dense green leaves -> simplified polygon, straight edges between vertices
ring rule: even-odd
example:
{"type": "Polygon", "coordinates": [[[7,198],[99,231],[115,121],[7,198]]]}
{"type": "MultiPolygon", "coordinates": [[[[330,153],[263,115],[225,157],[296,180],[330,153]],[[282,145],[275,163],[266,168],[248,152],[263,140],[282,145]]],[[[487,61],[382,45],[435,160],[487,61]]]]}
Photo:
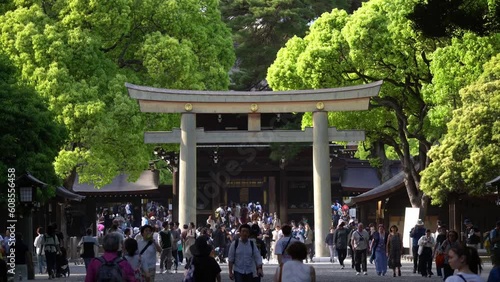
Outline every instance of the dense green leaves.
{"type": "Polygon", "coordinates": [[[434,203],[439,204],[446,200],[448,195],[451,191],[473,195],[481,195],[488,192],[485,182],[495,178],[500,170],[500,56],[498,54],[485,65],[484,72],[476,82],[460,90],[460,98],[463,106],[453,111],[452,119],[448,124],[448,133],[438,146],[434,146],[429,153],[434,162],[423,172],[421,188],[431,196],[434,203]]]}
{"type": "MultiPolygon", "coordinates": [[[[483,71],[483,64],[499,52],[498,33],[484,38],[471,33],[452,39],[442,38],[438,40],[424,37],[413,29],[413,24],[408,18],[418,1],[371,0],[351,15],[335,10],[322,16],[312,25],[308,34],[302,38],[296,37],[288,41],[285,48],[279,51],[276,60],[269,69],[267,78],[271,87],[278,90],[338,87],[380,80],[385,80],[379,96],[373,99],[370,111],[329,113],[329,123],[341,129],[362,129],[366,131],[370,158],[383,169],[388,154],[397,156],[401,161],[405,175],[405,184],[412,206],[425,208],[429,194],[435,198],[434,203],[441,203],[444,195],[456,187],[457,174],[465,182],[462,190],[474,188],[492,174],[479,175],[480,170],[493,168],[486,160],[488,155],[491,161],[496,159],[496,149],[481,147],[476,141],[469,160],[448,161],[451,157],[443,158],[436,152],[429,156],[443,159],[429,169],[434,170],[432,180],[427,180],[424,192],[420,189],[421,179],[419,172],[426,169],[431,161],[427,152],[446,132],[446,122],[452,110],[457,109],[455,113],[463,118],[473,114],[478,115],[479,108],[465,104],[466,99],[459,99],[458,90],[474,82],[483,71]],[[461,170],[457,166],[467,166],[461,170]],[[440,183],[439,178],[447,179],[440,183]]],[[[469,158],[460,152],[471,148],[460,141],[466,136],[450,132],[455,130],[452,126],[448,137],[454,145],[442,146],[442,154],[469,158]]],[[[490,127],[486,122],[485,126],[473,125],[467,131],[471,139],[481,138],[484,143],[495,143],[494,134],[486,134],[490,127]]],[[[303,125],[312,125],[311,114],[304,114],[303,125]]],[[[479,90],[476,86],[470,86],[485,95],[492,89],[490,85],[479,90]]],[[[482,113],[491,118],[493,113],[482,113]]],[[[477,195],[485,190],[475,190],[477,195]]]]}
{"type": "Polygon", "coordinates": [[[228,71],[235,61],[230,32],[221,20],[217,1],[173,0],[169,1],[151,0],[139,1],[123,0],[106,3],[80,0],[58,1],[16,1],[10,6],[2,6],[6,11],[0,18],[0,46],[20,71],[23,81],[33,86],[41,96],[48,100],[50,110],[54,113],[56,121],[67,128],[69,136],[54,165],[59,177],[68,178],[76,168],[81,181],[92,181],[99,187],[108,183],[119,172],[126,172],[133,178],[138,176],[141,171],[148,168],[153,147],[143,143],[143,132],[149,130],[167,130],[180,123],[177,115],[170,116],[140,113],[136,102],[128,97],[124,86],[125,82],[168,88],[226,90],[229,84],[228,71]]]}
{"type": "Polygon", "coordinates": [[[422,0],[415,6],[413,11],[408,16],[413,22],[415,27],[429,37],[451,37],[465,31],[469,31],[477,34],[484,35],[494,33],[500,31],[500,2],[497,0],[445,0],[422,0]]]}
{"type": "Polygon", "coordinates": [[[223,0],[220,5],[224,20],[232,30],[236,48],[237,62],[236,67],[231,76],[233,89],[244,90],[260,90],[268,88],[265,79],[267,69],[275,58],[278,51],[290,39],[295,36],[303,37],[311,23],[324,13],[329,12],[334,8],[346,9],[351,11],[359,6],[361,1],[330,1],[322,0],[318,1],[300,0],[254,0],[250,1],[240,0],[223,0]]]}
{"type": "MultiPolygon", "coordinates": [[[[271,87],[276,90],[338,87],[380,80],[385,80],[379,96],[373,99],[371,111],[329,113],[330,124],[342,129],[362,129],[366,131],[368,147],[371,153],[370,158],[377,158],[383,169],[387,157],[386,153],[390,150],[401,160],[405,174],[406,189],[413,206],[426,207],[427,197],[420,189],[420,171],[424,170],[430,163],[427,153],[431,147],[446,131],[445,123],[451,109],[462,106],[460,101],[451,102],[453,96],[457,97],[458,90],[475,80],[483,70],[482,64],[499,52],[498,35],[494,34],[488,37],[480,37],[470,34],[451,40],[426,38],[413,29],[413,24],[408,18],[418,1],[371,0],[351,15],[337,10],[323,15],[312,25],[308,34],[302,38],[296,37],[288,41],[285,48],[280,50],[275,61],[269,69],[267,78],[271,87]]],[[[310,114],[305,114],[302,125],[312,125],[310,114]]]]}
{"type": "Polygon", "coordinates": [[[0,170],[4,172],[0,176],[0,185],[7,188],[7,168],[14,168],[16,177],[28,172],[53,185],[61,184],[56,176],[52,164],[65,137],[65,129],[54,121],[54,115],[49,111],[45,100],[36,94],[32,87],[19,83],[15,69],[4,54],[0,54],[0,100],[2,104],[2,110],[0,114],[0,170]]]}

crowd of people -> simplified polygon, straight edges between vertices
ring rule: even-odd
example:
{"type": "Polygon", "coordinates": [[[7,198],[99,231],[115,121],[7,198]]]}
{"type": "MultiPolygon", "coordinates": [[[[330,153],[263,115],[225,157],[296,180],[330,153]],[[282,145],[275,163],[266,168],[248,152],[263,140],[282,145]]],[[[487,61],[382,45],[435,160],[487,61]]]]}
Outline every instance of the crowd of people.
{"type": "MultiPolygon", "coordinates": [[[[94,229],[89,228],[78,244],[87,272],[86,281],[112,281],[119,276],[124,281],[155,281],[156,276],[184,271],[188,281],[221,281],[221,264],[228,264],[229,278],[237,282],[248,281],[258,282],[263,275],[262,265],[272,261],[278,264],[273,281],[315,281],[315,268],[308,262],[315,262],[314,240],[324,240],[315,237],[313,229],[305,217],[299,222],[282,223],[275,213],[267,214],[258,203],[234,204],[227,206],[221,205],[202,223],[191,223],[182,225],[172,220],[170,211],[160,214],[153,203],[148,206],[148,221],[142,221],[140,227],[133,227],[126,223],[127,214],[114,217],[109,228],[103,229],[98,226],[98,236],[93,236],[94,229]],[[98,246],[105,252],[100,257],[95,251],[98,246]]],[[[332,206],[332,225],[324,241],[330,252],[330,263],[338,263],[341,269],[345,269],[345,258],[351,256],[351,267],[357,275],[368,275],[367,263],[374,263],[377,276],[386,276],[391,269],[394,277],[401,276],[401,258],[404,251],[401,234],[396,224],[387,228],[382,224],[372,224],[367,225],[352,219],[337,201],[332,206]]],[[[462,235],[439,222],[435,233],[425,226],[420,218],[410,232],[413,260],[413,272],[426,277],[433,277],[433,262],[437,273],[445,282],[466,281],[480,281],[481,261],[477,252],[479,231],[469,220],[465,220],[466,230],[462,235]]],[[[68,263],[57,258],[64,258],[64,237],[54,224],[45,229],[39,228],[34,243],[38,265],[38,273],[47,273],[50,280],[65,275],[63,265],[68,263]]],[[[500,220],[494,229],[487,233],[488,247],[492,254],[493,269],[487,282],[500,281],[500,220]]],[[[2,240],[0,255],[5,254],[6,240],[2,240]]]]}

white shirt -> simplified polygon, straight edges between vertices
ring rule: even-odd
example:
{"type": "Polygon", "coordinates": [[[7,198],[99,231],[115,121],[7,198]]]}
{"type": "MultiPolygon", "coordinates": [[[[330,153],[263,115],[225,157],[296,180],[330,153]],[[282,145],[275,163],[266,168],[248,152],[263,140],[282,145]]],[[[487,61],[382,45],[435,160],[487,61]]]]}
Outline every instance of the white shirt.
{"type": "Polygon", "coordinates": [[[464,279],[468,282],[484,282],[484,281],[479,275],[475,274],[468,274],[460,272],[459,272],[452,276],[450,276],[444,281],[447,282],[464,282],[464,280],[460,277],[457,275],[462,275],[464,279]]]}
{"type": "MultiPolygon", "coordinates": [[[[296,242],[300,241],[295,238],[287,237],[283,237],[276,242],[275,249],[275,255],[282,255],[282,264],[291,260],[291,256],[285,253],[287,247],[296,242]]],[[[283,279],[282,281],[287,281],[283,279]]]]}
{"type": "MultiPolygon", "coordinates": [[[[311,282],[311,270],[312,266],[304,264],[300,261],[294,260],[290,260],[283,265],[282,281],[291,282],[311,282]]],[[[277,270],[279,276],[279,266],[277,270]]]]}
{"type": "Polygon", "coordinates": [[[44,251],[42,249],[43,234],[40,234],[35,238],[34,243],[34,247],[36,247],[36,254],[39,255],[44,255],[44,251]]]}
{"type": "MultiPolygon", "coordinates": [[[[145,269],[151,269],[156,267],[156,249],[154,243],[151,243],[147,248],[141,256],[141,260],[143,265],[145,269]]],[[[136,243],[138,243],[138,248],[139,254],[147,244],[149,242],[142,240],[140,240],[136,243]]]]}

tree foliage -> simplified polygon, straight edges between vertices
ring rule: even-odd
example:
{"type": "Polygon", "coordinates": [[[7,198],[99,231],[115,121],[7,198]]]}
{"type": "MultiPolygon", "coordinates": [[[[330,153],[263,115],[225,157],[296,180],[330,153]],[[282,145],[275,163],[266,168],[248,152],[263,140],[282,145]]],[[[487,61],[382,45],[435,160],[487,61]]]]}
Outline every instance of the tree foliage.
{"type": "Polygon", "coordinates": [[[167,130],[180,123],[177,115],[144,114],[139,112],[137,102],[129,98],[124,87],[125,82],[168,88],[226,90],[230,81],[227,74],[234,61],[234,55],[230,32],[222,21],[217,1],[172,0],[168,1],[152,0],[137,1],[127,0],[104,2],[77,0],[59,1],[16,1],[2,7],[5,12],[0,17],[0,44],[14,64],[20,70],[23,81],[33,86],[39,94],[49,101],[49,108],[56,116],[56,121],[68,128],[69,137],[64,147],[59,153],[54,165],[59,176],[68,179],[67,186],[71,184],[71,176],[78,171],[81,181],[91,182],[100,187],[110,182],[118,172],[126,172],[136,179],[143,170],[148,168],[153,148],[143,143],[143,132],[147,130],[167,130]]]}
{"type": "Polygon", "coordinates": [[[500,31],[500,2],[497,0],[427,0],[419,2],[408,16],[413,22],[416,29],[421,31],[426,37],[452,37],[459,33],[466,31],[481,35],[486,35],[500,31]]]}
{"type": "MultiPolygon", "coordinates": [[[[54,186],[59,185],[61,181],[57,178],[52,164],[65,138],[65,131],[63,127],[54,121],[54,114],[49,111],[45,100],[36,93],[32,87],[25,85],[18,80],[16,70],[4,54],[0,54],[0,100],[2,104],[2,110],[0,114],[0,170],[4,172],[0,176],[0,185],[7,188],[7,169],[12,168],[16,170],[14,174],[17,178],[28,172],[54,186]]],[[[1,190],[6,193],[6,188],[1,190]]]]}
{"type": "MultiPolygon", "coordinates": [[[[449,98],[456,91],[477,77],[482,71],[482,64],[492,56],[498,47],[490,45],[496,41],[495,37],[481,38],[473,34],[452,40],[427,38],[413,28],[413,24],[408,18],[418,1],[405,1],[371,0],[351,15],[343,11],[335,10],[330,13],[322,15],[311,27],[309,33],[303,38],[295,37],[288,41],[285,47],[278,52],[277,59],[269,69],[267,78],[272,88],[278,90],[337,87],[364,83],[379,80],[384,80],[380,95],[372,100],[370,111],[329,113],[329,124],[342,129],[362,129],[366,131],[372,158],[377,157],[383,168],[388,163],[386,153],[388,148],[392,149],[402,163],[405,174],[405,185],[411,202],[414,207],[426,207],[429,198],[420,189],[420,171],[424,170],[430,163],[427,153],[431,147],[445,132],[444,120],[430,120],[429,111],[440,106],[450,110],[449,101],[435,96],[436,91],[448,87],[446,94],[449,98]],[[454,76],[468,74],[454,83],[454,76]],[[452,56],[461,60],[451,60],[452,56]],[[452,71],[446,71],[452,66],[452,71]],[[460,64],[467,65],[460,68],[460,64]]],[[[312,122],[310,114],[305,114],[303,124],[309,126],[312,122]]]]}
{"type": "Polygon", "coordinates": [[[362,1],[358,0],[329,1],[325,0],[316,1],[302,0],[274,0],[270,1],[262,0],[247,1],[243,0],[222,0],[220,5],[224,21],[232,29],[236,50],[237,59],[236,67],[231,76],[233,89],[242,90],[249,90],[253,89],[260,90],[268,88],[264,80],[266,75],[267,69],[271,64],[276,56],[277,51],[293,36],[304,36],[310,24],[324,12],[329,12],[334,8],[340,8],[351,12],[359,7],[362,1]]]}
{"type": "Polygon", "coordinates": [[[451,120],[448,124],[448,132],[439,145],[432,148],[429,153],[433,161],[427,169],[422,173],[422,190],[432,196],[433,203],[440,204],[447,199],[449,192],[466,193],[470,195],[482,195],[489,192],[484,183],[498,176],[500,169],[500,55],[498,54],[485,65],[483,73],[478,80],[460,91],[461,107],[453,111],[451,120]]]}
{"type": "Polygon", "coordinates": [[[439,134],[435,136],[439,138],[446,132],[446,123],[450,121],[452,116],[452,110],[462,107],[462,101],[459,94],[460,89],[476,81],[483,71],[483,65],[493,56],[500,52],[500,33],[495,33],[488,36],[479,36],[471,32],[467,32],[462,36],[452,38],[450,44],[444,47],[437,49],[432,56],[431,69],[433,76],[431,84],[424,85],[422,92],[427,103],[432,106],[429,111],[429,118],[431,123],[441,130],[435,132],[439,134]]]}

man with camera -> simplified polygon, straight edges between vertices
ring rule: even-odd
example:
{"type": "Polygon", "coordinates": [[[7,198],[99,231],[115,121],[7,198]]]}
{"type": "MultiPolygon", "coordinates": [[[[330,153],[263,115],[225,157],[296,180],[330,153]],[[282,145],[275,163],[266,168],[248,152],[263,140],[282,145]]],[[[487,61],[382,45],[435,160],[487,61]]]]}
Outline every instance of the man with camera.
{"type": "Polygon", "coordinates": [[[367,276],[367,253],[369,236],[368,232],[364,228],[363,223],[359,223],[356,230],[352,232],[351,239],[351,243],[353,247],[356,273],[356,275],[360,275],[361,269],[362,267],[363,274],[367,276]]]}

